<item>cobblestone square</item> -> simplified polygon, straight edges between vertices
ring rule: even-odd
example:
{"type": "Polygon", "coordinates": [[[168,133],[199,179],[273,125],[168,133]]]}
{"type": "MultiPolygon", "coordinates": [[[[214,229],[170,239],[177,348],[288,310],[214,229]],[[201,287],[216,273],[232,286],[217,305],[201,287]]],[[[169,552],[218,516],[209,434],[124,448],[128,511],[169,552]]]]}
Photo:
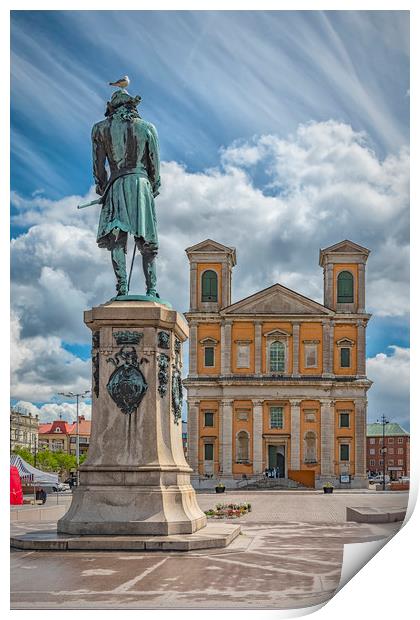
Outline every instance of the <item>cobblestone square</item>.
{"type": "MultiPolygon", "coordinates": [[[[374,525],[345,522],[345,506],[407,507],[408,493],[337,493],[329,497],[315,492],[234,492],[220,496],[200,492],[197,496],[201,508],[205,510],[221,502],[249,501],[252,505],[251,513],[234,521],[242,525],[242,534],[225,550],[182,553],[140,552],[30,552],[12,551],[11,609],[82,609],[211,608],[282,609],[315,605],[327,600],[334,594],[340,580],[344,544],[376,540],[392,535],[400,528],[401,523],[374,525]]],[[[54,529],[55,522],[18,522],[11,527],[13,532],[54,529]]]]}

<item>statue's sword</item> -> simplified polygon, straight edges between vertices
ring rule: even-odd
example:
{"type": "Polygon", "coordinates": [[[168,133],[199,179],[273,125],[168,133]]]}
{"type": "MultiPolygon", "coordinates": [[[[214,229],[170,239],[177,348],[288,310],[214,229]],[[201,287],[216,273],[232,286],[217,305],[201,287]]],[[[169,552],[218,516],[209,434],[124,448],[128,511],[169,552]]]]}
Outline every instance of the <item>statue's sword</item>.
{"type": "Polygon", "coordinates": [[[127,174],[135,174],[135,171],[120,170],[119,172],[111,176],[108,181],[106,185],[102,195],[97,199],[85,204],[79,205],[77,206],[78,210],[99,204],[103,204],[106,198],[108,192],[110,188],[116,179],[127,174]]]}
{"type": "Polygon", "coordinates": [[[79,205],[78,204],[77,209],[81,209],[98,204],[101,204],[102,202],[102,198],[104,197],[100,197],[100,198],[85,204],[79,205]]]}
{"type": "Polygon", "coordinates": [[[127,292],[129,292],[131,279],[133,268],[136,251],[136,243],[134,243],[134,247],[133,252],[131,264],[128,281],[127,286],[127,292]]]}

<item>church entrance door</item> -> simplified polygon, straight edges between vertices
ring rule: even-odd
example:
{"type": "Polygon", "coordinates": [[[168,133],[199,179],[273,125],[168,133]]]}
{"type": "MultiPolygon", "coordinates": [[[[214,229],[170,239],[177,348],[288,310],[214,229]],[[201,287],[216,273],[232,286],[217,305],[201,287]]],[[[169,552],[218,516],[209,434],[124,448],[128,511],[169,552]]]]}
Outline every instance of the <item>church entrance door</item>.
{"type": "Polygon", "coordinates": [[[279,478],[284,478],[285,476],[285,458],[283,453],[279,452],[277,452],[276,457],[276,463],[277,463],[276,467],[278,468],[279,472],[279,478]]]}
{"type": "Polygon", "coordinates": [[[269,469],[278,469],[278,478],[285,478],[285,447],[282,445],[268,445],[268,455],[269,469]]]}

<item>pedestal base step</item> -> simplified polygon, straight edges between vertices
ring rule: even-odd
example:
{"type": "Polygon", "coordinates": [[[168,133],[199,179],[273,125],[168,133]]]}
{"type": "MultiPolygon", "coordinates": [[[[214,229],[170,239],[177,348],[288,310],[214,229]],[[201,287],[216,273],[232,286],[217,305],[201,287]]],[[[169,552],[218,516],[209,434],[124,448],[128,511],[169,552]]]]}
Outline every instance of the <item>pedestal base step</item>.
{"type": "Polygon", "coordinates": [[[241,530],[240,526],[226,523],[212,523],[192,534],[186,534],[163,536],[82,536],[59,534],[56,530],[32,532],[11,537],[11,547],[27,550],[58,551],[70,551],[81,550],[104,551],[187,551],[216,548],[225,548],[239,535],[241,530]]]}
{"type": "Polygon", "coordinates": [[[389,523],[403,521],[405,517],[406,510],[399,507],[391,508],[360,507],[359,507],[347,507],[346,512],[346,520],[362,523],[389,523]]]}

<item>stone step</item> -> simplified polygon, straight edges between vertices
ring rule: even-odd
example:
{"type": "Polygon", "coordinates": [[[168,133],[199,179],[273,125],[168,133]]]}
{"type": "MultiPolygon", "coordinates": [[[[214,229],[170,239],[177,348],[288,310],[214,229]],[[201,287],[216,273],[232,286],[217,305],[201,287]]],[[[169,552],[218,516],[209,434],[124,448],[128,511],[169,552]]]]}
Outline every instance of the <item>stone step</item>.
{"type": "Polygon", "coordinates": [[[79,536],[61,534],[56,531],[35,531],[20,535],[12,535],[10,541],[11,547],[20,549],[38,551],[72,551],[79,550],[102,551],[190,551],[206,549],[225,548],[240,534],[241,528],[238,524],[220,523],[209,523],[203,528],[196,532],[191,534],[160,536],[79,536]]]}
{"type": "Polygon", "coordinates": [[[238,488],[245,489],[267,489],[271,488],[286,489],[306,489],[305,485],[290,479],[282,478],[275,479],[269,478],[263,478],[257,480],[251,481],[246,485],[242,486],[238,488]]]}
{"type": "Polygon", "coordinates": [[[387,523],[403,521],[405,517],[406,510],[398,507],[381,508],[369,507],[347,507],[346,512],[346,520],[361,523],[387,523]]]}

